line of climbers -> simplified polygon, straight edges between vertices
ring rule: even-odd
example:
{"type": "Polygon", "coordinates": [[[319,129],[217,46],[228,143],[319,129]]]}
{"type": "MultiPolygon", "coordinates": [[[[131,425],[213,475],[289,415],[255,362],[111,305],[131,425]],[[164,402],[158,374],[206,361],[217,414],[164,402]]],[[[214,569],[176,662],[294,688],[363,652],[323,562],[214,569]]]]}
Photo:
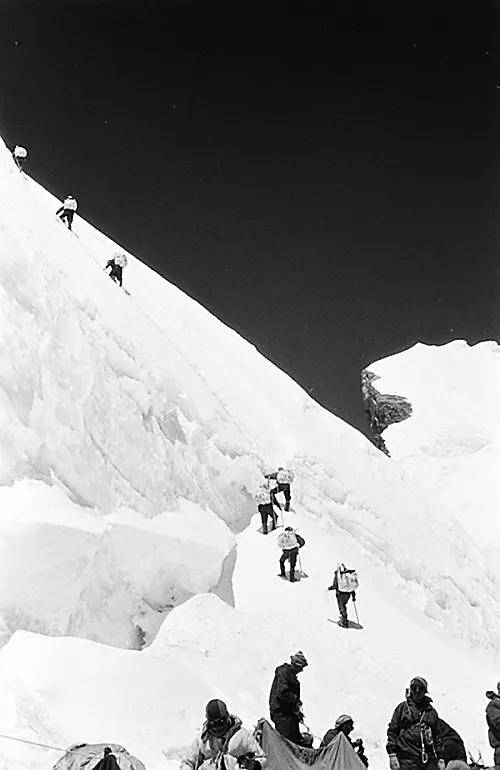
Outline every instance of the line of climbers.
{"type": "MultiPolygon", "coordinates": [[[[294,480],[294,474],[292,470],[280,466],[276,472],[263,475],[266,481],[261,483],[255,495],[262,524],[262,534],[266,535],[278,528],[278,515],[275,508],[282,512],[282,523],[284,527],[283,510],[277,498],[277,494],[283,494],[285,500],[284,511],[289,512],[291,501],[291,485],[294,480]]],[[[356,590],[360,584],[356,570],[349,569],[341,562],[334,573],[332,585],[328,586],[328,590],[335,590],[340,615],[339,626],[349,628],[347,605],[352,598],[357,617],[356,602],[356,590]]],[[[288,578],[290,582],[297,582],[296,571],[297,560],[300,560],[299,551],[305,544],[305,540],[292,526],[286,526],[278,536],[277,543],[282,552],[279,562],[279,577],[286,580],[286,562],[290,563],[288,578]]]]}
{"type": "MultiPolygon", "coordinates": [[[[468,769],[466,748],[458,732],[439,717],[428,693],[428,683],[423,677],[417,676],[412,679],[406,691],[404,700],[396,706],[388,725],[386,746],[390,770],[454,770],[468,769]]],[[[305,725],[298,676],[308,664],[303,651],[298,651],[285,663],[276,668],[270,691],[269,702],[270,717],[278,733],[293,746],[318,751],[328,746],[342,732],[361,761],[368,768],[368,762],[362,739],[351,740],[350,735],[354,728],[354,718],[347,714],[342,714],[325,734],[316,750],[313,746],[313,736],[305,725]],[[301,731],[301,723],[306,730],[301,731]]],[[[243,727],[240,719],[229,713],[225,703],[217,699],[209,701],[200,737],[194,741],[180,765],[181,770],[195,770],[212,767],[233,767],[226,759],[231,756],[235,761],[235,765],[250,770],[259,770],[266,765],[266,757],[257,739],[259,732],[251,733],[243,727]]],[[[500,751],[500,682],[496,693],[488,692],[487,719],[490,743],[495,750],[495,763],[498,762],[500,751]]],[[[314,764],[314,752],[305,763],[314,764]]]]}
{"type": "MultiPolygon", "coordinates": [[[[127,264],[127,256],[122,253],[117,253],[109,260],[104,268],[105,271],[110,270],[109,275],[112,280],[122,287],[123,281],[123,269],[127,264]]],[[[73,220],[79,204],[73,195],[67,195],[64,199],[62,205],[55,213],[62,221],[66,223],[68,230],[72,231],[73,220]]],[[[28,155],[26,148],[16,145],[12,153],[15,163],[21,171],[28,155]]]]}

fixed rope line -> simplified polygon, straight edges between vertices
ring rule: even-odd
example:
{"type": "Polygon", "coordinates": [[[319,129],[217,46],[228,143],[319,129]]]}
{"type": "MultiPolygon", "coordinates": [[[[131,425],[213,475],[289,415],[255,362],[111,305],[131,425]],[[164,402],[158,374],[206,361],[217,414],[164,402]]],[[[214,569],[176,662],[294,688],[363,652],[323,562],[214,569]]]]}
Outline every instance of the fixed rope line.
{"type": "Polygon", "coordinates": [[[28,740],[15,737],[3,734],[0,734],[0,738],[11,740],[28,744],[58,751],[65,753],[68,749],[53,746],[28,740]]]}

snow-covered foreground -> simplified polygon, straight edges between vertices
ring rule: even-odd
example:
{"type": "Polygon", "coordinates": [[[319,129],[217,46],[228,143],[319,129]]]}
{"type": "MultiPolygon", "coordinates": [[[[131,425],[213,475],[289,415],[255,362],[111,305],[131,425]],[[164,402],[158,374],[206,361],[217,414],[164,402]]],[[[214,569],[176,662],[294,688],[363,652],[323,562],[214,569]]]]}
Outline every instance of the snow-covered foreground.
{"type": "Polygon", "coordinates": [[[500,486],[498,482],[500,463],[500,345],[491,341],[469,346],[465,341],[458,340],[442,346],[416,345],[410,349],[370,365],[369,370],[379,377],[373,384],[380,393],[392,393],[406,397],[412,403],[412,418],[388,427],[383,435],[392,456],[431,493],[435,505],[453,513],[485,553],[489,553],[492,567],[498,570],[500,551],[500,486]]]}
{"type": "MultiPolygon", "coordinates": [[[[72,235],[53,216],[59,202],[17,169],[0,143],[0,629],[1,733],[64,747],[76,741],[119,742],[154,770],[171,767],[199,724],[206,700],[219,694],[249,725],[267,712],[268,690],[275,666],[301,647],[311,662],[303,676],[305,713],[317,736],[343,711],[351,711],[366,740],[374,768],[382,766],[385,725],[412,674],[427,676],[442,715],[464,733],[470,747],[484,746],[483,691],[497,681],[491,658],[500,648],[500,576],[496,565],[485,565],[481,548],[469,532],[472,505],[456,520],[451,506],[436,504],[436,486],[376,450],[363,436],[315,403],[299,386],[203,308],[130,255],[123,293],[101,270],[118,247],[77,216],[72,235]],[[302,555],[308,577],[295,586],[278,579],[275,537],[257,534],[254,494],[264,472],[280,464],[295,468],[293,516],[308,541],[302,555]],[[337,616],[326,587],[338,558],[357,566],[363,579],[358,599],[363,629],[344,631],[328,620],[337,616]],[[234,538],[238,532],[238,553],[234,573],[234,538]]],[[[42,768],[57,758],[52,753],[0,739],[0,762],[11,768],[42,768]]]]}
{"type": "MultiPolygon", "coordinates": [[[[456,644],[394,590],[393,583],[363,557],[363,550],[333,526],[312,524],[306,515],[290,515],[288,519],[307,540],[301,554],[303,570],[310,576],[293,585],[278,578],[276,535],[263,536],[257,531],[257,518],[239,538],[238,557],[234,579],[236,610],[209,593],[195,597],[169,613],[155,642],[145,651],[120,650],[79,639],[51,638],[18,631],[0,653],[0,678],[3,690],[5,671],[16,680],[17,691],[23,693],[24,721],[4,712],[1,731],[26,737],[41,734],[49,744],[60,746],[79,741],[116,741],[141,758],[150,770],[177,768],[179,756],[199,728],[206,700],[221,696],[249,727],[261,716],[268,716],[267,699],[274,668],[296,650],[303,649],[310,663],[301,676],[306,721],[319,738],[341,712],[354,715],[357,732],[365,738],[372,768],[386,766],[385,730],[393,708],[402,697],[411,675],[426,675],[439,713],[462,733],[470,750],[488,755],[484,717],[484,691],[496,680],[493,662],[456,644]],[[332,578],[330,564],[339,555],[359,566],[363,586],[357,596],[362,629],[343,630],[330,620],[338,618],[332,593],[325,590],[332,578]]],[[[29,757],[29,767],[43,767],[47,760],[46,750],[21,747],[18,755],[29,757]]],[[[0,753],[6,743],[0,740],[0,753]]]]}

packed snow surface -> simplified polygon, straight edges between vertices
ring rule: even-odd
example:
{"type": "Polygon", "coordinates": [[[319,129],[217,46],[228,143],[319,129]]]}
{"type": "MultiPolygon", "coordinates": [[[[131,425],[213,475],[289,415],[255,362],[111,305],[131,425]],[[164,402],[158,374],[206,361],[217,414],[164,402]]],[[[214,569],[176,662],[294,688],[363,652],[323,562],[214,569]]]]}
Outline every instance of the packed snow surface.
{"type": "MultiPolygon", "coordinates": [[[[479,546],[449,506],[436,505],[434,488],[400,463],[381,454],[363,436],[314,402],[300,387],[210,313],[129,254],[124,275],[128,296],[101,269],[120,248],[76,215],[72,234],[53,216],[59,202],[15,167],[6,148],[0,145],[0,640],[6,644],[0,652],[0,733],[63,747],[80,741],[120,743],[152,769],[171,768],[201,722],[204,702],[218,694],[250,725],[267,713],[268,691],[274,669],[300,646],[311,662],[303,675],[305,715],[318,736],[341,711],[352,711],[375,768],[383,766],[385,724],[413,674],[427,675],[442,716],[462,731],[471,748],[485,745],[482,692],[498,679],[490,661],[500,646],[499,573],[485,564],[479,546]],[[301,555],[308,576],[295,586],[277,579],[276,536],[257,533],[255,493],[263,474],[280,465],[294,468],[292,524],[298,524],[308,543],[301,555]],[[362,579],[359,600],[362,629],[341,630],[331,621],[337,614],[325,589],[338,559],[357,565],[362,579]],[[234,535],[239,533],[235,566],[234,535]]],[[[42,768],[57,758],[52,751],[0,739],[0,761],[10,768],[42,768]]]]}

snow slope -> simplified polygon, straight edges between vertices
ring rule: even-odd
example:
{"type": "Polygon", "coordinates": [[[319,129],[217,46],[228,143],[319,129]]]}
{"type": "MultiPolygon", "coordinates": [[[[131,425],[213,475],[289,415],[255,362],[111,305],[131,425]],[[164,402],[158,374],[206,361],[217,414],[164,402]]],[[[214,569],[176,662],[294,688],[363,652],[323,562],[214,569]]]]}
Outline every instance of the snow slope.
{"type": "MultiPolygon", "coordinates": [[[[376,766],[382,766],[385,725],[411,674],[427,674],[444,716],[463,731],[471,744],[484,744],[482,691],[495,680],[490,656],[498,652],[500,640],[500,576],[484,564],[481,549],[447,507],[435,505],[434,489],[374,448],[363,436],[315,403],[306,393],[230,329],[131,255],[125,274],[128,297],[101,270],[118,247],[77,216],[72,235],[53,216],[59,202],[15,168],[6,149],[0,144],[0,503],[0,641],[19,628],[0,651],[0,680],[4,697],[0,712],[0,732],[63,747],[79,740],[119,742],[153,768],[172,767],[200,720],[204,701],[220,693],[248,723],[266,713],[267,694],[274,667],[300,646],[312,661],[303,678],[306,713],[316,734],[324,730],[339,711],[353,710],[376,766]],[[256,533],[254,492],[264,472],[281,464],[294,466],[294,515],[309,544],[302,557],[310,577],[295,586],[278,580],[274,534],[265,539],[256,533]],[[355,563],[362,575],[362,629],[346,633],[328,620],[326,585],[338,558],[355,563]],[[240,532],[233,582],[234,534],[240,532]]],[[[12,768],[48,766],[47,751],[9,743],[0,737],[0,761],[12,768]]]]}
{"type": "Polygon", "coordinates": [[[394,393],[408,398],[414,411],[410,419],[391,426],[383,434],[392,456],[430,492],[437,505],[453,513],[484,552],[490,551],[492,569],[499,564],[500,548],[500,486],[498,482],[500,463],[500,404],[498,396],[500,385],[500,345],[490,341],[470,346],[464,341],[458,340],[442,346],[416,345],[410,349],[373,364],[368,368],[379,377],[372,385],[381,393],[394,393]]]}
{"type": "MultiPolygon", "coordinates": [[[[236,529],[248,522],[255,509],[252,495],[264,469],[292,462],[296,475],[297,500],[313,518],[331,520],[360,541],[375,563],[392,572],[395,584],[404,584],[413,602],[454,633],[491,649],[500,639],[498,580],[482,567],[472,545],[453,519],[436,512],[419,485],[408,479],[398,466],[382,456],[362,435],[316,404],[305,392],[230,329],[131,255],[125,275],[132,294],[129,298],[100,269],[118,247],[76,216],[73,235],[53,216],[58,202],[38,185],[17,170],[5,147],[0,146],[0,351],[0,486],[28,478],[59,485],[76,505],[88,507],[94,516],[105,516],[125,508],[152,519],[186,500],[205,509],[208,523],[214,514],[236,529]]],[[[84,624],[76,623],[76,633],[122,645],[136,619],[133,608],[123,633],[97,632],[88,613],[84,624]]],[[[48,630],[36,615],[24,612],[19,625],[32,630],[48,630]]],[[[121,593],[112,569],[101,595],[121,593]]],[[[102,618],[105,601],[95,601],[95,588],[89,613],[102,618]]],[[[29,581],[29,571],[23,563],[17,565],[17,580],[29,581]]],[[[51,580],[39,582],[39,593],[52,591],[51,580]]],[[[0,603],[0,615],[8,611],[13,631],[17,624],[9,609],[0,603]]],[[[71,541],[76,554],[81,547],[81,533],[71,541]]],[[[170,586],[156,601],[169,604],[170,586]]],[[[61,621],[57,632],[71,633],[71,623],[63,629],[61,621]]],[[[13,534],[2,537],[6,549],[13,534]]]]}
{"type": "MultiPolygon", "coordinates": [[[[310,663],[301,676],[306,721],[319,739],[340,713],[352,713],[356,723],[356,734],[364,737],[372,768],[386,767],[385,730],[393,708],[401,700],[410,677],[418,674],[427,676],[439,713],[461,732],[469,749],[489,757],[484,720],[484,692],[495,680],[495,663],[482,654],[465,649],[412,606],[403,592],[395,592],[391,578],[376,568],[364,555],[364,549],[334,525],[313,523],[308,516],[293,514],[287,518],[307,540],[300,558],[309,577],[294,585],[277,578],[279,552],[275,534],[261,536],[256,517],[239,538],[234,584],[236,609],[210,594],[196,596],[170,612],[153,644],[144,651],[118,650],[81,639],[51,638],[18,631],[0,653],[0,675],[7,668],[27,691],[38,695],[33,714],[57,746],[80,741],[121,743],[145,762],[148,770],[173,770],[199,728],[206,700],[221,696],[249,727],[261,716],[266,716],[269,689],[275,667],[289,658],[290,653],[302,648],[310,663]],[[338,618],[333,596],[325,588],[331,581],[332,553],[358,565],[364,586],[357,594],[362,629],[343,630],[330,620],[338,618]]],[[[42,767],[46,757],[40,750],[32,750],[32,768],[42,767]]]]}

